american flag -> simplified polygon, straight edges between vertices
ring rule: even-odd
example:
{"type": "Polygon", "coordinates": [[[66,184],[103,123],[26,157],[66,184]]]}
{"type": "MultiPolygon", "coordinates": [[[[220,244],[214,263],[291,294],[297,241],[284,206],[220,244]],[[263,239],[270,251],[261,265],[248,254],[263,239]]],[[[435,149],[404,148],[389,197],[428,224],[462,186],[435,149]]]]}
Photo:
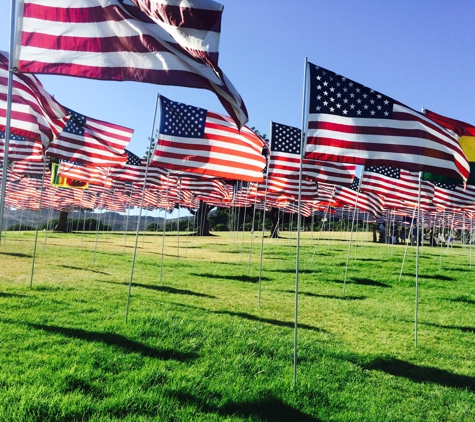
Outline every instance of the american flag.
{"type": "Polygon", "coordinates": [[[105,186],[110,186],[111,182],[109,175],[108,168],[88,166],[78,162],[67,161],[63,160],[60,164],[57,174],[68,179],[75,180],[97,184],[105,186]]]}
{"type": "MultiPolygon", "coordinates": [[[[370,166],[364,168],[361,187],[362,192],[370,192],[375,193],[385,198],[389,198],[397,201],[399,208],[406,204],[415,204],[418,202],[419,190],[419,174],[400,169],[382,166],[370,166]]],[[[434,194],[434,186],[429,182],[425,181],[421,181],[421,196],[420,200],[421,206],[431,207],[434,194]]]]}
{"type": "Polygon", "coordinates": [[[374,193],[370,192],[365,193],[361,192],[358,193],[359,182],[359,178],[355,176],[353,183],[349,188],[338,186],[333,199],[338,203],[346,204],[352,207],[356,207],[363,212],[370,213],[377,218],[383,214],[383,201],[379,196],[374,193]]]}
{"type": "MultiPolygon", "coordinates": [[[[133,183],[143,185],[145,180],[146,161],[130,151],[126,149],[125,150],[126,163],[121,167],[111,168],[109,172],[111,179],[133,182],[133,183]]],[[[168,175],[168,171],[161,168],[149,166],[147,174],[147,186],[151,186],[155,185],[158,186],[162,185],[166,186],[168,175]]]]}
{"type": "Polygon", "coordinates": [[[226,110],[240,126],[247,122],[247,111],[239,94],[228,79],[217,65],[219,40],[223,5],[209,0],[195,0],[190,4],[177,5],[176,0],[162,0],[158,2],[139,0],[113,0],[105,2],[100,0],[24,0],[24,11],[19,23],[22,32],[18,67],[20,72],[35,73],[52,73],[96,79],[124,80],[207,89],[216,94],[226,110]]]}
{"type": "Polygon", "coordinates": [[[265,157],[261,154],[265,143],[262,139],[245,126],[239,130],[229,117],[211,112],[204,109],[172,101],[160,95],[161,107],[161,120],[157,144],[152,160],[152,165],[170,169],[185,171],[231,180],[240,180],[254,182],[263,181],[263,170],[266,164],[265,157]]]}
{"type": "Polygon", "coordinates": [[[368,165],[382,165],[414,171],[423,171],[455,177],[462,177],[465,181],[469,174],[469,164],[456,138],[446,130],[423,115],[396,101],[382,94],[333,72],[309,63],[310,90],[309,95],[307,144],[305,156],[312,159],[368,165]]]}
{"type": "Polygon", "coordinates": [[[88,117],[69,109],[71,117],[66,126],[57,139],[52,141],[47,151],[48,155],[64,160],[71,160],[77,162],[81,162],[90,166],[108,167],[115,166],[122,166],[128,159],[124,154],[124,150],[130,142],[133,133],[132,129],[88,117]]]}
{"type": "MultiPolygon", "coordinates": [[[[294,178],[299,178],[301,154],[301,129],[290,126],[272,122],[271,127],[269,170],[269,172],[275,176],[294,178]]],[[[303,159],[302,162],[303,169],[302,178],[312,178],[325,183],[344,185],[351,185],[356,171],[356,165],[303,159]]]]}
{"type": "Polygon", "coordinates": [[[230,194],[228,190],[225,182],[219,179],[209,178],[201,178],[197,177],[193,178],[187,177],[181,177],[181,189],[186,190],[192,192],[195,198],[206,201],[208,199],[213,200],[221,200],[230,197],[230,194]]]}
{"type": "MultiPolygon", "coordinates": [[[[22,136],[11,133],[9,138],[8,159],[10,161],[18,161],[22,160],[39,161],[43,160],[43,147],[41,141],[30,138],[26,138],[22,136]]],[[[4,158],[5,148],[5,132],[0,132],[0,158],[4,158]]]]}
{"type": "Polygon", "coordinates": [[[471,185],[467,185],[465,190],[462,184],[461,185],[439,182],[434,182],[434,195],[433,202],[438,208],[457,209],[468,207],[475,204],[475,186],[471,185]]]}
{"type": "MultiPolygon", "coordinates": [[[[12,74],[13,81],[12,89],[11,134],[17,135],[23,137],[27,140],[35,140],[41,142],[46,148],[53,138],[59,134],[61,130],[65,127],[69,118],[69,114],[67,110],[56,101],[43,87],[40,81],[33,75],[26,75],[19,73],[12,74]]],[[[7,92],[9,73],[9,62],[6,53],[0,51],[0,131],[5,131],[6,119],[6,112],[7,92]]]]}
{"type": "Polygon", "coordinates": [[[266,184],[258,184],[258,190],[261,195],[265,193],[266,185],[268,193],[277,194],[281,198],[293,201],[297,199],[300,191],[302,200],[313,200],[318,198],[318,186],[316,181],[312,180],[303,180],[299,187],[299,180],[283,177],[276,177],[269,173],[266,184]]]}

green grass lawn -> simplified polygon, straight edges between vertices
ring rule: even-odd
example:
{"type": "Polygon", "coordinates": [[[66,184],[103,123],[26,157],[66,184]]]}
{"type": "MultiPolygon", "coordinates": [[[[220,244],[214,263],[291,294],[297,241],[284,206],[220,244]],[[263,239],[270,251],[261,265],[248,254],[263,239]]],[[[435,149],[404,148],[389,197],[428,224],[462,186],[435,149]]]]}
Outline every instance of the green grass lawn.
{"type": "Polygon", "coordinates": [[[475,293],[473,286],[475,269],[470,268],[470,248],[457,245],[450,249],[422,248],[420,257],[417,344],[415,348],[415,248],[408,248],[401,280],[399,281],[405,247],[371,244],[360,233],[351,247],[336,234],[330,242],[324,233],[315,249],[317,234],[302,233],[299,268],[298,339],[296,385],[293,380],[296,243],[295,234],[283,233],[284,239],[264,239],[262,273],[259,269],[261,240],[256,234],[251,243],[249,234],[225,233],[207,238],[156,234],[140,237],[127,322],[125,317],[134,241],[130,234],[124,247],[124,234],[101,234],[94,259],[95,234],[49,234],[45,245],[40,232],[33,278],[30,289],[34,233],[9,233],[0,248],[0,421],[10,421],[354,421],[475,421],[475,293]],[[346,260],[350,263],[344,284],[346,260]]]}

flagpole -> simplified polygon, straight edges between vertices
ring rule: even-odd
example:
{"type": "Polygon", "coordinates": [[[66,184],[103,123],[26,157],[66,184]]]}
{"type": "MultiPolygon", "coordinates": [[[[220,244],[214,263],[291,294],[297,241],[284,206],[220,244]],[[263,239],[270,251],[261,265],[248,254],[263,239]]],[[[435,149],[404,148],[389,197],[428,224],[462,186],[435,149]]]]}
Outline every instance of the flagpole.
{"type": "Polygon", "coordinates": [[[355,201],[355,208],[353,214],[352,224],[350,234],[349,245],[348,243],[347,257],[344,277],[343,290],[343,295],[345,295],[346,291],[346,285],[347,275],[349,263],[349,259],[353,234],[354,225],[356,213],[361,186],[364,173],[364,166],[363,166],[360,179],[358,185],[358,190],[355,201]]]}
{"type": "Polygon", "coordinates": [[[9,147],[9,143],[11,128],[12,91],[13,89],[13,74],[12,61],[14,56],[15,44],[15,26],[14,22],[15,12],[15,1],[11,0],[10,39],[9,62],[8,76],[7,99],[6,112],[5,135],[3,167],[2,177],[0,191],[0,248],[2,243],[3,221],[5,199],[7,176],[8,157],[9,147]]]}
{"type": "Polygon", "coordinates": [[[247,274],[249,277],[250,273],[250,267],[252,252],[253,241],[254,233],[254,228],[256,212],[256,207],[257,203],[256,202],[257,198],[254,199],[253,209],[252,226],[251,224],[250,242],[249,252],[248,263],[248,272],[247,274]]]}
{"type": "MultiPolygon", "coordinates": [[[[318,248],[322,233],[324,228],[326,224],[328,213],[331,206],[331,203],[333,199],[334,195],[336,191],[336,186],[335,184],[329,201],[326,208],[323,220],[323,223],[320,230],[319,236],[316,243],[313,255],[312,255],[310,268],[313,268],[314,263],[314,259],[316,255],[317,249],[318,248]]],[[[329,225],[329,229],[328,227],[329,233],[328,238],[330,238],[330,222],[329,225]]]]}
{"type": "Polygon", "coordinates": [[[297,232],[296,264],[295,281],[295,298],[294,321],[294,357],[293,380],[294,387],[295,389],[297,378],[297,342],[298,338],[297,334],[298,328],[298,300],[299,278],[300,236],[301,226],[301,209],[302,191],[303,165],[303,158],[305,151],[305,133],[306,115],[307,101],[308,67],[308,61],[305,57],[304,72],[303,97],[302,110],[302,120],[301,135],[300,156],[299,181],[298,203],[297,232]]]}
{"type": "Polygon", "coordinates": [[[162,248],[161,261],[159,277],[159,282],[161,283],[162,281],[163,267],[164,258],[165,238],[166,234],[167,214],[168,200],[169,186],[170,174],[170,170],[168,170],[167,179],[166,192],[165,196],[164,217],[162,229],[162,248]]]}
{"type": "MultiPolygon", "coordinates": [[[[260,261],[259,269],[258,292],[258,306],[261,307],[261,301],[262,279],[262,274],[263,252],[264,245],[265,227],[265,219],[267,200],[268,185],[269,173],[269,163],[268,161],[266,168],[265,188],[264,195],[264,201],[262,219],[262,234],[261,238],[260,261]]],[[[270,159],[271,146],[272,140],[272,136],[270,138],[269,145],[268,156],[270,159]]],[[[270,123],[270,133],[272,134],[272,120],[270,123]]],[[[270,235],[272,238],[272,231],[270,235]]]]}
{"type": "Polygon", "coordinates": [[[34,271],[36,256],[37,247],[38,233],[40,218],[41,211],[42,207],[41,207],[43,195],[44,179],[47,161],[46,162],[46,157],[44,157],[44,162],[42,176],[42,181],[39,201],[38,210],[37,221],[36,225],[35,238],[33,256],[32,263],[30,281],[30,289],[32,288],[34,271]]]}
{"type": "Polygon", "coordinates": [[[407,252],[409,244],[410,241],[409,236],[411,236],[413,226],[415,217],[416,209],[417,206],[415,206],[414,209],[412,216],[411,224],[409,229],[409,233],[406,233],[406,237],[405,242],[406,242],[404,256],[403,254],[403,259],[401,267],[401,269],[398,282],[400,282],[402,277],[403,269],[405,264],[405,260],[407,255],[407,252]]]}
{"type": "Polygon", "coordinates": [[[158,106],[159,102],[160,94],[157,94],[156,103],[154,113],[151,133],[149,147],[149,156],[146,162],[146,165],[144,177],[144,182],[141,199],[136,232],[135,242],[132,263],[128,289],[128,293],[126,307],[125,321],[127,324],[131,292],[135,264],[136,260],[137,248],[140,226],[140,221],[142,212],[142,208],[144,200],[149,164],[151,160],[152,149],[152,145],[154,137],[154,132],[157,113],[158,106]]]}
{"type": "Polygon", "coordinates": [[[414,344],[417,349],[418,342],[418,308],[419,286],[419,252],[420,244],[419,240],[420,220],[421,209],[420,211],[421,198],[422,173],[423,172],[419,172],[419,184],[418,195],[417,210],[418,216],[417,220],[416,241],[416,265],[415,296],[415,329],[414,344]]]}

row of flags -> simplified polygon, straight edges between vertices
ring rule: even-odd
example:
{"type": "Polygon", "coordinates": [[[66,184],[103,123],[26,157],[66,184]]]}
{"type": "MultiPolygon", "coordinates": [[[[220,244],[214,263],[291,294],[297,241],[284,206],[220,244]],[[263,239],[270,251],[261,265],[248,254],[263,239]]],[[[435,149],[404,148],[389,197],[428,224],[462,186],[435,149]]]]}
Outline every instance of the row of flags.
{"type": "Polygon", "coordinates": [[[6,137],[7,79],[14,68],[9,161],[42,161],[45,154],[62,160],[60,172],[75,180],[82,180],[107,187],[111,180],[126,180],[136,183],[144,174],[144,161],[126,150],[134,130],[82,115],[60,104],[44,90],[34,73],[50,73],[110,80],[126,80],[209,89],[217,95],[229,115],[223,115],[160,97],[161,111],[160,124],[147,178],[150,184],[163,185],[171,170],[175,175],[237,180],[266,185],[269,192],[279,192],[279,197],[294,199],[300,192],[303,200],[316,200],[322,185],[338,186],[338,195],[345,199],[353,197],[356,165],[368,166],[370,174],[375,168],[399,171],[398,188],[388,193],[384,191],[389,173],[367,184],[364,176],[358,186],[357,197],[361,207],[377,217],[385,207],[411,206],[414,200],[412,184],[417,177],[414,172],[423,172],[451,178],[449,183],[439,180],[439,190],[452,191],[452,196],[437,194],[428,187],[423,187],[421,203],[430,208],[434,198],[449,207],[463,208],[472,204],[469,190],[461,190],[453,181],[467,182],[471,173],[468,155],[472,156],[474,130],[467,135],[470,125],[427,111],[420,113],[393,99],[327,69],[306,63],[306,131],[272,122],[270,145],[246,126],[247,112],[240,96],[218,66],[222,5],[210,0],[195,0],[193,4],[164,0],[159,4],[138,0],[84,0],[57,2],[46,0],[25,0],[18,3],[17,32],[20,36],[10,64],[7,54],[0,54],[0,158],[3,154],[1,136],[6,137]]]}
{"type": "MultiPolygon", "coordinates": [[[[175,205],[196,209],[202,200],[210,205],[222,207],[269,207],[292,209],[296,212],[298,200],[300,195],[302,208],[301,213],[309,216],[318,211],[328,208],[352,207],[373,220],[380,218],[389,212],[410,215],[417,206],[419,196],[422,211],[430,213],[459,211],[470,212],[475,209],[475,187],[469,186],[464,190],[461,185],[451,185],[419,181],[419,174],[385,167],[367,167],[359,178],[355,176],[351,185],[345,186],[304,179],[300,188],[296,179],[275,177],[270,172],[263,183],[237,182],[210,177],[193,175],[150,166],[150,179],[145,180],[145,161],[127,150],[129,164],[121,168],[89,167],[66,161],[61,162],[53,174],[76,183],[83,193],[71,193],[74,189],[63,189],[66,185],[56,188],[49,183],[51,178],[50,167],[54,168],[55,164],[25,161],[18,161],[7,167],[7,178],[6,205],[21,208],[29,208],[23,202],[11,202],[11,188],[18,190],[35,187],[37,191],[54,189],[60,197],[69,197],[68,209],[88,208],[79,198],[92,192],[123,192],[133,188],[136,192],[144,190],[149,197],[145,204],[148,209],[173,209],[175,205]],[[78,180],[89,184],[82,187],[78,180]]],[[[137,206],[137,202],[121,203],[120,210],[137,206]]],[[[113,208],[105,208],[117,211],[118,201],[112,201],[113,208]]],[[[25,194],[29,202],[33,197],[30,192],[25,194]]],[[[39,201],[34,201],[36,208],[39,201]]]]}

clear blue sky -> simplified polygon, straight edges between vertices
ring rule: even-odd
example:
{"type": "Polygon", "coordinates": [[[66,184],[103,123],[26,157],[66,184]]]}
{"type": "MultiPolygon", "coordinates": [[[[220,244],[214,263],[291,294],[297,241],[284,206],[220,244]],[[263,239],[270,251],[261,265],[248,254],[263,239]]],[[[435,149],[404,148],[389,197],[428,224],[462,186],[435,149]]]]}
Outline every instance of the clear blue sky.
{"type": "MultiPolygon", "coordinates": [[[[441,114],[475,124],[475,109],[472,102],[475,97],[475,4],[474,0],[441,1],[400,0],[396,1],[278,0],[220,0],[224,7],[220,51],[220,66],[241,94],[248,109],[250,118],[249,125],[268,135],[270,121],[301,127],[304,57],[311,62],[336,72],[385,94],[417,110],[425,107],[441,114]]],[[[129,148],[140,156],[145,152],[151,131],[156,96],[158,92],[172,99],[224,113],[222,106],[210,91],[127,82],[97,81],[70,77],[38,75],[47,90],[65,106],[92,117],[127,126],[136,130],[129,148]]],[[[9,51],[9,20],[10,0],[0,0],[1,9],[0,22],[0,49],[9,51]]]]}

